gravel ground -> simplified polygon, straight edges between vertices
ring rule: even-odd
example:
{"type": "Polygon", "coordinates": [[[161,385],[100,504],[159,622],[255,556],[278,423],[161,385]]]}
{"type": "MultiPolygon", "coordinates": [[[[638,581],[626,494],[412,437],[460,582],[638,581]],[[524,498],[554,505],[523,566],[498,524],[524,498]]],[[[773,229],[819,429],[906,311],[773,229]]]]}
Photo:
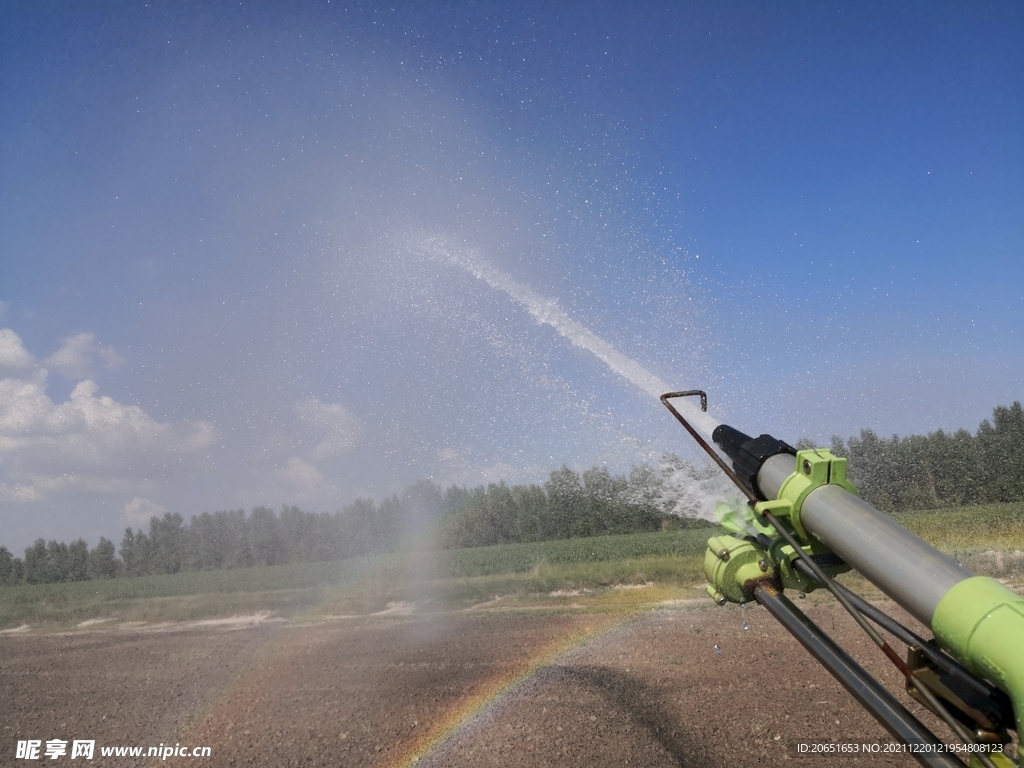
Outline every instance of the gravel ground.
{"type": "MultiPolygon", "coordinates": [[[[71,739],[96,740],[94,765],[327,766],[521,766],[682,766],[859,764],[905,766],[917,764],[905,756],[860,756],[856,759],[796,757],[797,742],[878,742],[885,731],[761,609],[717,608],[704,601],[638,614],[473,611],[448,614],[402,614],[338,619],[309,624],[263,621],[89,631],[43,635],[11,633],[0,636],[0,765],[80,764],[69,759],[71,739]],[[162,745],[210,746],[212,757],[154,759],[99,756],[100,746],[162,745]],[[69,754],[54,760],[15,760],[18,739],[67,739],[69,754]]],[[[834,604],[807,601],[808,613],[894,690],[902,690],[897,674],[834,604]]]]}

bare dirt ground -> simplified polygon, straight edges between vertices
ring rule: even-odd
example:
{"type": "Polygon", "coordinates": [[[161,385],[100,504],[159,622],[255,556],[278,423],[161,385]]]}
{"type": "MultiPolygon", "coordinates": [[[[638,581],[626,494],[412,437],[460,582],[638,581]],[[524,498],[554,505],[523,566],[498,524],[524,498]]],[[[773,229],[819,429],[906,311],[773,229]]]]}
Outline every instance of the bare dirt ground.
{"type": "MultiPolygon", "coordinates": [[[[859,742],[884,740],[884,730],[762,609],[718,608],[702,600],[641,613],[501,612],[475,611],[441,614],[406,612],[301,624],[261,617],[261,621],[83,631],[49,635],[10,633],[0,636],[0,765],[81,764],[68,756],[39,762],[14,759],[17,739],[66,739],[96,740],[94,765],[321,766],[682,766],[858,764],[904,766],[917,764],[907,757],[796,758],[796,742],[859,742]],[[162,760],[99,756],[100,746],[156,746],[161,743],[211,747],[212,757],[162,760]]],[[[897,674],[834,604],[806,601],[809,614],[894,690],[900,690],[897,674]]]]}

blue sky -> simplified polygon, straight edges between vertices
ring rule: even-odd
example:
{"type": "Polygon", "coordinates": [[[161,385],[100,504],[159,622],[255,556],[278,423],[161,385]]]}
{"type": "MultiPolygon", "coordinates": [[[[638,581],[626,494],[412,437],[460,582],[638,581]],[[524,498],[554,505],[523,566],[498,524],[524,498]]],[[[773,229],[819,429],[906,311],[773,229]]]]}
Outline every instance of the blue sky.
{"type": "Polygon", "coordinates": [[[976,427],[996,406],[1024,397],[1024,193],[1024,11],[1018,3],[818,3],[528,4],[472,3],[7,3],[0,4],[0,499],[7,545],[18,550],[35,538],[112,537],[164,510],[189,514],[264,504],[334,511],[360,494],[381,498],[424,476],[443,484],[542,479],[559,465],[624,467],[667,451],[689,452],[685,435],[654,399],[461,263],[483,263],[553,306],[672,387],[706,387],[714,415],[747,431],[826,440],[868,428],[890,435],[976,427]]]}

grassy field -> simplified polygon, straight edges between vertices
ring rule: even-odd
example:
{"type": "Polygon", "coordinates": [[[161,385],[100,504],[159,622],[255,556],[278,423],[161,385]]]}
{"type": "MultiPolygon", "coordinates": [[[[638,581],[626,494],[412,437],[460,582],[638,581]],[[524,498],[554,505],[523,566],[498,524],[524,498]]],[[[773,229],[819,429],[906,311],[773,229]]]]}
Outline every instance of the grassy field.
{"type": "Polygon", "coordinates": [[[499,596],[517,597],[651,582],[676,585],[694,583],[702,578],[702,554],[712,529],[588,538],[432,552],[409,552],[332,562],[305,563],[54,584],[0,587],[0,629],[39,624],[67,626],[100,619],[146,622],[178,621],[266,611],[285,616],[318,616],[379,611],[398,601],[428,601],[447,608],[493,600],[499,596]]]}
{"type": "Polygon", "coordinates": [[[968,507],[903,514],[896,517],[899,522],[941,550],[948,553],[977,573],[999,577],[1024,575],[1024,503],[1014,503],[968,507]]]}
{"type": "Polygon", "coordinates": [[[528,572],[541,565],[570,565],[626,560],[638,558],[702,556],[709,536],[714,535],[714,529],[696,529],[665,533],[649,533],[563,540],[451,550],[442,553],[439,563],[445,577],[459,577],[528,572]]]}
{"type": "MultiPolygon", "coordinates": [[[[567,540],[432,552],[411,552],[342,561],[196,572],[61,584],[0,587],[0,630],[21,626],[73,627],[87,621],[138,622],[184,621],[268,611],[280,616],[317,618],[331,615],[379,612],[404,601],[446,609],[496,601],[527,606],[542,601],[548,605],[569,605],[584,599],[591,606],[626,604],[625,591],[612,588],[653,583],[647,601],[697,596],[703,592],[702,560],[707,538],[715,531],[706,529],[567,540]]],[[[898,521],[980,573],[1000,576],[1024,573],[1024,503],[905,514],[898,521]]]]}
{"type": "Polygon", "coordinates": [[[998,550],[1024,550],[1024,503],[988,505],[902,514],[895,517],[900,523],[944,551],[991,549],[998,550]]]}

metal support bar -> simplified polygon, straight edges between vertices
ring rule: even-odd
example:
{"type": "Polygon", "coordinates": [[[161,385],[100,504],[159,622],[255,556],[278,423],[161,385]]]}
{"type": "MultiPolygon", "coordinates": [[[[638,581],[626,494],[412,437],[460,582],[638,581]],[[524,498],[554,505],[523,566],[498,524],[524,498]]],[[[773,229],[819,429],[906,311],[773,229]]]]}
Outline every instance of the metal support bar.
{"type": "MultiPolygon", "coordinates": [[[[841,584],[836,584],[860,612],[908,646],[919,646],[922,653],[946,673],[968,686],[977,694],[981,696],[997,699],[1001,708],[1011,708],[1009,700],[1003,692],[974,675],[954,659],[932,646],[929,642],[877,608],[859,595],[851,591],[841,584]]],[[[802,561],[797,560],[793,566],[811,579],[815,577],[802,561]]]]}
{"type": "Polygon", "coordinates": [[[899,701],[771,584],[761,584],[755,590],[755,599],[771,613],[847,690],[898,742],[910,745],[930,745],[935,751],[911,754],[923,765],[944,768],[966,768],[965,764],[953,755],[943,751],[945,744],[901,705],[899,701]]]}

